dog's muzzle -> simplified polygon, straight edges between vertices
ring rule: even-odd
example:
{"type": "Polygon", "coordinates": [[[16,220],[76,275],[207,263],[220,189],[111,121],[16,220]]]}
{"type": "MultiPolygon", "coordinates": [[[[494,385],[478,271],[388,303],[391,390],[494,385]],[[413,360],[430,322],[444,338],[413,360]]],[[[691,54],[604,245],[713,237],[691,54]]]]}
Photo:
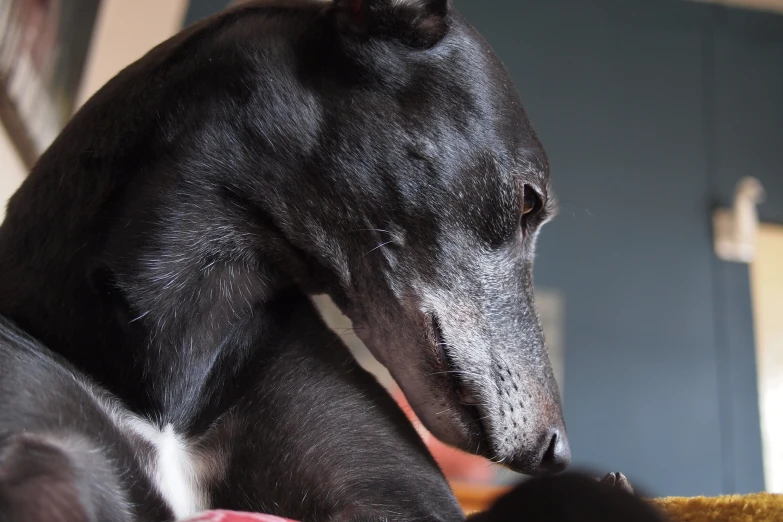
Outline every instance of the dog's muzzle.
{"type": "MultiPolygon", "coordinates": [[[[464,450],[481,455],[521,473],[538,476],[563,472],[571,462],[571,453],[558,399],[543,397],[538,401],[549,405],[536,407],[529,400],[524,404],[522,396],[536,396],[524,393],[524,384],[512,384],[520,379],[509,370],[500,366],[492,370],[499,372],[493,386],[488,386],[477,379],[478,373],[469,368],[462,367],[456,360],[437,318],[433,315],[430,320],[437,362],[435,374],[442,375],[447,391],[447,399],[454,413],[448,430],[461,432],[445,438],[449,440],[461,440],[459,447],[464,450]],[[489,394],[496,394],[492,401],[486,398],[489,394]]],[[[440,432],[445,427],[439,423],[440,432]]]]}

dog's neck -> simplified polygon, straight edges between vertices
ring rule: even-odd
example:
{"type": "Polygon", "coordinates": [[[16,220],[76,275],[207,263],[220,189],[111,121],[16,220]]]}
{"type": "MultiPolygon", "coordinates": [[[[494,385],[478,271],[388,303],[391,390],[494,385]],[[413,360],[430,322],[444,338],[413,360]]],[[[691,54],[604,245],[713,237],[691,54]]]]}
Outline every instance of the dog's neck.
{"type": "MultiPolygon", "coordinates": [[[[54,351],[61,354],[128,401],[133,409],[185,426],[191,422],[190,413],[210,406],[220,409],[221,397],[202,395],[207,389],[216,395],[220,386],[207,386],[214,380],[240,379],[250,361],[262,350],[275,348],[264,341],[268,322],[281,306],[281,300],[304,294],[290,277],[272,264],[259,261],[274,257],[261,251],[256,259],[215,259],[202,250],[205,244],[173,242],[163,249],[151,248],[146,239],[136,243],[117,229],[108,232],[124,238],[123,258],[148,261],[129,266],[92,266],[97,257],[90,235],[94,229],[93,222],[74,229],[66,216],[61,221],[64,225],[47,231],[47,236],[38,235],[37,228],[56,225],[41,212],[22,216],[13,208],[0,233],[0,311],[54,351]],[[58,237],[54,244],[42,249],[40,244],[26,240],[30,237],[58,237]],[[68,244],[86,245],[82,251],[68,251],[68,244]]],[[[36,182],[46,178],[38,176],[25,185],[24,192],[45,191],[47,185],[36,182]]],[[[150,237],[163,238],[153,230],[149,230],[150,237]]]]}
{"type": "MultiPolygon", "coordinates": [[[[129,196],[121,175],[92,193],[88,187],[105,172],[63,172],[55,147],[40,162],[11,203],[6,221],[0,229],[0,312],[129,402],[131,409],[189,428],[195,411],[209,409],[218,415],[226,400],[220,393],[238,393],[240,385],[224,392],[226,381],[240,381],[262,351],[276,349],[266,331],[285,301],[324,288],[318,281],[331,279],[329,272],[291,252],[292,247],[262,218],[253,223],[231,216],[230,205],[198,193],[185,200],[168,199],[151,202],[135,193],[129,196]],[[75,196],[84,193],[103,200],[66,198],[51,186],[64,179],[62,190],[75,196]],[[119,209],[110,204],[125,195],[119,209]],[[191,199],[201,201],[199,206],[192,205],[191,199]]],[[[145,179],[134,179],[134,189],[145,184],[145,179]]]]}

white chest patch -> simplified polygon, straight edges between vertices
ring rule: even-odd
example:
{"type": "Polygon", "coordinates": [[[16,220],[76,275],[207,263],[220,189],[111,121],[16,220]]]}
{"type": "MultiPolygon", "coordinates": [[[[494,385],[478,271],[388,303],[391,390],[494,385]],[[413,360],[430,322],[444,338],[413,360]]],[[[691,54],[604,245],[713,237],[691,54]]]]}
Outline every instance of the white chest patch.
{"type": "Polygon", "coordinates": [[[194,444],[175,432],[173,425],[168,425],[161,429],[146,419],[136,416],[125,409],[119,401],[91,384],[74,376],[74,380],[94,399],[96,403],[119,429],[129,435],[134,434],[149,443],[154,449],[150,459],[142,463],[147,475],[174,513],[177,519],[184,519],[210,509],[210,500],[205,485],[222,474],[224,462],[219,452],[211,452],[198,451],[194,444]]]}
{"type": "Polygon", "coordinates": [[[161,430],[149,423],[134,417],[130,422],[132,430],[155,446],[157,458],[151,464],[150,475],[153,479],[160,493],[172,509],[177,519],[183,519],[207,510],[209,506],[208,496],[201,483],[202,473],[201,459],[189,446],[188,442],[174,431],[173,426],[169,425],[161,430]]]}

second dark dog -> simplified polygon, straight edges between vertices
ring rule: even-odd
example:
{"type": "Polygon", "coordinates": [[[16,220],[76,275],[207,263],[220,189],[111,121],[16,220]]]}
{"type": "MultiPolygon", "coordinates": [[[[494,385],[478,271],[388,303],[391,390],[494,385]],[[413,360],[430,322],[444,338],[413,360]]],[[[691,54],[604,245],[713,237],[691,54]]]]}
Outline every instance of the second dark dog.
{"type": "Polygon", "coordinates": [[[650,504],[634,495],[625,482],[625,478],[614,473],[609,475],[601,482],[583,474],[568,473],[560,475],[529,480],[501,499],[486,513],[470,518],[472,522],[666,522],[666,516],[650,504]]]}

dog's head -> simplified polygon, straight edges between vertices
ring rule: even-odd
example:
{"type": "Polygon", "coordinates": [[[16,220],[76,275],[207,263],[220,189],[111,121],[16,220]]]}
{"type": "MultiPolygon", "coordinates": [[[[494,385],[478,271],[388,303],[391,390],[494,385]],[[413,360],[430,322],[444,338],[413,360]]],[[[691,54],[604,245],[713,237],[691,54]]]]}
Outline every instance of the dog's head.
{"type": "Polygon", "coordinates": [[[570,454],[557,389],[534,304],[532,266],[537,232],[552,214],[548,161],[508,74],[485,41],[454,11],[448,0],[338,0],[312,15],[319,24],[297,43],[302,57],[295,68],[307,91],[307,113],[294,121],[318,123],[297,139],[307,146],[306,172],[276,191],[290,190],[284,207],[273,208],[274,220],[297,249],[329,276],[310,290],[327,292],[351,319],[364,343],[392,373],[425,426],[442,441],[529,473],[560,471],[569,464],[570,454]]]}

